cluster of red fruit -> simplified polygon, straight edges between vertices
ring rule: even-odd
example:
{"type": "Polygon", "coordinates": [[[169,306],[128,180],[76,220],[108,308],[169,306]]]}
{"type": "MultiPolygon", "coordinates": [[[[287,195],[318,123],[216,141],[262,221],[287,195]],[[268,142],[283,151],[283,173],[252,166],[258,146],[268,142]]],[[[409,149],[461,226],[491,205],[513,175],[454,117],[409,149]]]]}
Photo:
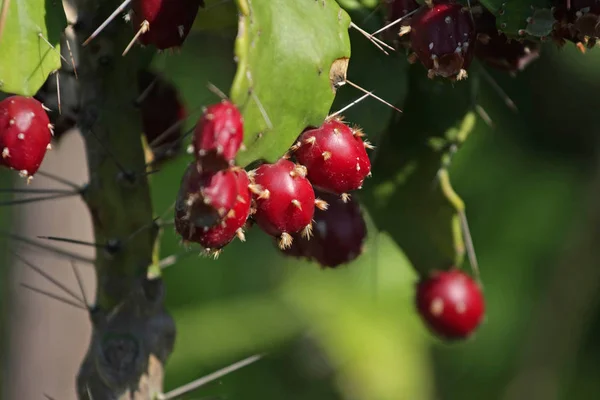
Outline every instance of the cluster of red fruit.
{"type": "Polygon", "coordinates": [[[466,7],[452,0],[436,0],[422,6],[415,0],[383,0],[387,6],[387,17],[390,22],[402,18],[399,33],[396,29],[392,35],[397,45],[411,50],[410,61],[419,60],[428,70],[428,75],[432,78],[437,76],[454,80],[465,78],[469,67],[475,56],[490,66],[511,72],[520,71],[539,56],[539,44],[528,40],[511,40],[497,29],[495,16],[476,1],[471,1],[471,7],[466,7]]]}
{"type": "Polygon", "coordinates": [[[51,149],[52,129],[49,118],[43,105],[34,98],[14,95],[6,98],[0,102],[0,165],[19,171],[20,175],[29,179],[37,172],[45,156],[47,150],[51,149]]]}
{"type": "Polygon", "coordinates": [[[359,254],[367,230],[358,205],[352,201],[349,192],[360,189],[365,178],[370,175],[371,165],[366,149],[371,147],[360,129],[348,127],[340,118],[329,118],[320,127],[304,131],[287,154],[273,164],[265,163],[248,172],[233,163],[243,141],[243,118],[235,104],[225,100],[207,108],[196,127],[192,147],[196,160],[190,164],[183,177],[176,203],[175,228],[185,241],[198,243],[210,253],[217,253],[237,236],[244,240],[243,230],[250,223],[256,223],[264,232],[278,239],[279,248],[289,254],[314,259],[329,267],[352,260],[359,254]]]}

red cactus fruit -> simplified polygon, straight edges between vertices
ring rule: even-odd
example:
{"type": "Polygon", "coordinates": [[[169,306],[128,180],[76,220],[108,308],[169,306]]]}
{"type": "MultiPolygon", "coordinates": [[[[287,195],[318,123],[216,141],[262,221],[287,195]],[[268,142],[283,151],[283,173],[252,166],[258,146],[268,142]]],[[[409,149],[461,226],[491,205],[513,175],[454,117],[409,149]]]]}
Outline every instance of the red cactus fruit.
{"type": "Polygon", "coordinates": [[[600,37],[600,26],[598,23],[600,16],[600,0],[557,0],[558,3],[554,9],[554,16],[556,20],[552,36],[559,45],[563,45],[567,40],[576,43],[581,50],[585,52],[585,48],[593,48],[600,37]]]}
{"type": "Polygon", "coordinates": [[[519,41],[509,39],[506,35],[499,33],[496,24],[496,17],[490,12],[485,10],[475,16],[475,25],[477,33],[477,40],[475,43],[475,56],[490,66],[494,68],[514,73],[524,70],[528,65],[539,57],[540,51],[540,47],[539,43],[526,40],[519,41]]]}
{"type": "Polygon", "coordinates": [[[340,118],[333,118],[326,121],[318,128],[308,130],[303,133],[292,149],[298,162],[306,167],[308,172],[307,177],[313,185],[323,190],[347,197],[347,192],[360,189],[365,178],[370,175],[371,164],[365,148],[373,148],[368,142],[361,139],[364,135],[360,129],[353,129],[344,124],[340,118]]]}
{"type": "Polygon", "coordinates": [[[6,98],[0,102],[0,164],[19,171],[22,177],[31,177],[37,172],[45,156],[47,150],[51,148],[50,143],[52,136],[52,126],[42,104],[33,98],[14,95],[6,98]]]}
{"type": "Polygon", "coordinates": [[[437,4],[430,8],[426,6],[422,8],[413,15],[411,21],[411,31],[410,35],[411,47],[419,60],[428,70],[428,74],[430,78],[437,76],[453,79],[464,79],[467,75],[467,69],[472,61],[474,50],[474,42],[476,37],[474,25],[468,8],[456,3],[437,4]]]}
{"type": "Polygon", "coordinates": [[[140,29],[144,30],[138,40],[144,45],[153,45],[160,50],[181,46],[190,32],[200,6],[204,6],[204,0],[134,0],[132,4],[133,14],[133,23],[136,30],[140,29]]]}
{"type": "Polygon", "coordinates": [[[468,274],[456,269],[446,271],[439,271],[418,283],[416,295],[416,302],[419,313],[431,330],[440,336],[449,339],[461,339],[469,337],[479,326],[485,313],[485,301],[480,287],[468,274]]]}
{"type": "Polygon", "coordinates": [[[311,222],[314,214],[315,205],[322,208],[326,207],[326,203],[316,198],[313,187],[306,177],[306,168],[285,159],[281,159],[273,164],[263,164],[251,173],[251,178],[253,182],[250,186],[255,202],[256,211],[253,217],[256,222],[266,233],[279,238],[279,246],[286,249],[291,245],[293,240],[291,234],[302,231],[304,237],[310,237],[312,230],[311,222]]]}
{"type": "MultiPolygon", "coordinates": [[[[182,179],[175,207],[176,214],[183,216],[190,226],[196,228],[215,226],[235,205],[238,193],[236,173],[231,169],[214,172],[199,172],[196,163],[190,163],[182,179]]],[[[184,238],[190,233],[179,232],[184,238]]]]}
{"type": "Polygon", "coordinates": [[[190,220],[183,218],[183,214],[177,214],[176,219],[176,230],[181,233],[184,232],[183,236],[186,241],[199,243],[209,253],[216,257],[220,254],[222,248],[231,242],[236,236],[243,241],[245,240],[243,229],[250,214],[251,206],[251,195],[249,189],[249,179],[246,171],[240,168],[232,169],[236,182],[237,196],[233,208],[221,219],[214,225],[210,227],[195,227],[190,225],[190,220]]]}
{"type": "Polygon", "coordinates": [[[180,140],[182,133],[182,126],[178,122],[186,119],[186,110],[177,90],[170,82],[160,75],[148,70],[143,70],[138,73],[138,86],[140,94],[140,103],[143,132],[148,143],[153,145],[153,150],[155,157],[160,159],[170,156],[180,148],[180,140]]]}
{"type": "Polygon", "coordinates": [[[319,197],[330,205],[326,210],[315,209],[313,224],[313,237],[309,240],[297,234],[293,235],[294,239],[290,248],[281,250],[287,255],[306,258],[317,262],[323,267],[334,268],[352,261],[362,253],[364,241],[367,235],[367,227],[358,203],[353,200],[345,202],[335,195],[320,191],[314,191],[319,197]]]}
{"type": "Polygon", "coordinates": [[[237,107],[229,101],[223,100],[222,102],[212,105],[206,109],[203,115],[198,122],[194,133],[193,146],[195,155],[203,169],[216,170],[225,168],[233,163],[237,153],[242,145],[243,137],[243,118],[237,107]]]}

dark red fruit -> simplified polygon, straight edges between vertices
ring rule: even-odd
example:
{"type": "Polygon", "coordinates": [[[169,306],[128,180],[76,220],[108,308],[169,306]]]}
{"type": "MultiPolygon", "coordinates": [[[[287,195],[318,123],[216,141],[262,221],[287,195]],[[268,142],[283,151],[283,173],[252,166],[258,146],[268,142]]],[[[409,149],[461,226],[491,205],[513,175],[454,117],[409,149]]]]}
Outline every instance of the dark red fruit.
{"type": "Polygon", "coordinates": [[[480,287],[468,274],[456,269],[441,271],[435,273],[430,277],[419,282],[417,287],[416,300],[418,311],[431,330],[440,336],[450,339],[460,339],[469,337],[478,328],[485,314],[485,301],[480,287]]]}
{"type": "Polygon", "coordinates": [[[162,76],[147,70],[141,70],[138,75],[138,86],[141,100],[139,104],[141,111],[143,132],[149,145],[152,145],[155,158],[161,159],[170,156],[179,150],[182,127],[178,122],[183,121],[186,117],[186,110],[177,90],[173,85],[162,76]]]}
{"type": "MultiPolygon", "coordinates": [[[[214,172],[199,172],[196,163],[190,163],[182,179],[175,207],[176,214],[182,215],[191,227],[210,227],[219,222],[235,205],[238,192],[236,173],[231,169],[214,172]]],[[[190,233],[179,232],[184,238],[190,233]]]]}
{"type": "Polygon", "coordinates": [[[425,6],[412,16],[410,37],[411,47],[419,60],[428,70],[429,77],[441,76],[445,78],[460,79],[466,77],[466,71],[472,61],[476,36],[473,22],[468,9],[459,4],[453,3],[436,4],[430,8],[425,6]]]}
{"type": "Polygon", "coordinates": [[[514,73],[524,70],[530,63],[538,58],[540,53],[540,47],[539,43],[525,40],[521,41],[511,40],[505,35],[498,32],[496,25],[496,18],[490,11],[484,11],[475,18],[475,23],[477,34],[477,40],[475,44],[475,56],[477,57],[492,67],[509,72],[514,73]]]}
{"type": "Polygon", "coordinates": [[[598,23],[600,16],[600,1],[596,0],[558,0],[558,4],[554,9],[554,16],[556,21],[553,32],[553,38],[557,41],[559,45],[563,45],[567,40],[576,43],[583,52],[587,48],[593,48],[600,37],[600,26],[598,23]]]}
{"type": "Polygon", "coordinates": [[[305,237],[311,234],[312,226],[311,222],[314,214],[315,204],[321,207],[325,206],[322,202],[316,201],[313,187],[306,177],[306,169],[285,159],[281,159],[273,164],[264,164],[251,173],[253,183],[250,187],[254,195],[256,211],[253,217],[257,224],[267,233],[280,239],[279,244],[282,249],[290,246],[293,240],[291,235],[302,230],[305,237]]]}
{"type": "Polygon", "coordinates": [[[329,206],[326,210],[316,209],[313,220],[313,237],[309,240],[297,234],[293,235],[294,240],[290,248],[282,251],[286,254],[297,257],[301,257],[318,262],[321,266],[332,268],[351,262],[361,254],[363,249],[363,243],[367,235],[367,227],[358,202],[352,200],[344,202],[337,196],[323,192],[316,191],[317,196],[322,200],[327,202],[329,206]]]}
{"type": "Polygon", "coordinates": [[[243,118],[237,107],[233,103],[224,100],[207,108],[197,124],[194,135],[193,146],[195,155],[203,169],[221,169],[233,164],[235,158],[242,144],[243,138],[243,118]]]}
{"type": "Polygon", "coordinates": [[[386,8],[386,25],[393,23],[402,17],[402,21],[396,24],[385,32],[389,39],[394,41],[398,44],[404,45],[408,45],[408,33],[411,21],[411,17],[404,18],[406,15],[418,9],[421,6],[414,0],[382,0],[382,2],[386,8]]]}
{"type": "Polygon", "coordinates": [[[19,171],[22,176],[29,177],[37,172],[45,156],[46,152],[50,147],[50,142],[52,138],[52,127],[48,116],[41,103],[33,98],[18,96],[10,96],[0,102],[0,164],[19,171]]]}
{"type": "Polygon", "coordinates": [[[312,184],[321,189],[337,194],[343,194],[361,188],[364,180],[371,172],[371,164],[365,148],[371,148],[369,143],[362,140],[363,133],[358,129],[352,129],[346,125],[338,117],[326,121],[318,128],[305,131],[300,137],[297,143],[293,146],[294,154],[299,163],[306,166],[308,173],[307,177],[312,184]]]}
{"type": "Polygon", "coordinates": [[[243,241],[245,240],[243,229],[250,214],[251,204],[251,195],[249,189],[249,180],[246,171],[242,169],[234,169],[233,172],[235,176],[237,192],[236,200],[233,208],[216,224],[210,227],[191,227],[189,221],[180,214],[176,214],[176,231],[184,233],[183,238],[188,241],[199,243],[208,253],[212,253],[215,257],[219,255],[221,249],[231,242],[236,236],[243,241]]]}
{"type": "Polygon", "coordinates": [[[136,30],[140,29],[146,21],[148,24],[148,28],[146,32],[139,36],[139,40],[142,44],[147,45],[151,44],[161,50],[181,46],[191,29],[197,14],[200,6],[204,6],[204,0],[134,0],[132,4],[133,12],[133,23],[136,30]]]}

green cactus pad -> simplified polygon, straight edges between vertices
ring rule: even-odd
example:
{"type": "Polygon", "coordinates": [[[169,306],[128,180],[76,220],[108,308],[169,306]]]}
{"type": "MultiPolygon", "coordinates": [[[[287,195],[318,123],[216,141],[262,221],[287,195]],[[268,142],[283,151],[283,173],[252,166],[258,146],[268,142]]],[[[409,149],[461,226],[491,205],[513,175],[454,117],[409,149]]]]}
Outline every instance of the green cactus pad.
{"type": "Polygon", "coordinates": [[[527,37],[540,38],[548,36],[552,31],[555,20],[551,11],[551,3],[547,0],[534,0],[526,2],[519,0],[505,0],[495,12],[497,28],[508,36],[515,38],[523,38],[527,37]]]}
{"type": "Polygon", "coordinates": [[[49,74],[60,68],[61,64],[59,45],[61,34],[66,26],[66,19],[61,2],[53,2],[46,0],[14,0],[2,3],[1,7],[8,5],[8,12],[6,16],[6,21],[0,41],[0,91],[28,96],[33,96],[45,82],[49,74]]]}
{"type": "Polygon", "coordinates": [[[335,91],[329,76],[337,68],[336,79],[344,80],[348,60],[350,56],[350,42],[348,30],[351,21],[346,12],[333,0],[278,0],[262,1],[236,0],[240,14],[238,33],[235,48],[235,54],[238,65],[236,74],[230,93],[231,100],[239,106],[244,115],[245,143],[247,150],[239,153],[237,162],[244,166],[258,159],[274,161],[285,153],[300,133],[307,127],[320,125],[327,116],[335,96],[335,91]]]}

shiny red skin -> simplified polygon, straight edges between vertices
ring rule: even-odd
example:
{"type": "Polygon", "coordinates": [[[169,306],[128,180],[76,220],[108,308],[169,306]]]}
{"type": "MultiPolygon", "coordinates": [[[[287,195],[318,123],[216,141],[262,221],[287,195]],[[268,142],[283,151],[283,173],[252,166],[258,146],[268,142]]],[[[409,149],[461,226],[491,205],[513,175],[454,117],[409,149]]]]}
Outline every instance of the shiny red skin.
{"type": "Polygon", "coordinates": [[[382,0],[383,5],[386,7],[386,25],[394,22],[403,17],[401,22],[397,23],[392,27],[384,31],[385,38],[400,44],[405,45],[408,43],[408,35],[398,36],[399,33],[402,27],[410,25],[411,17],[404,17],[411,12],[416,10],[421,6],[414,0],[382,0]]]}
{"type": "MultiPolygon", "coordinates": [[[[238,230],[244,226],[250,214],[251,202],[251,195],[248,188],[249,182],[248,176],[245,170],[240,169],[234,172],[236,179],[236,185],[238,193],[235,204],[231,211],[218,223],[209,228],[197,228],[193,233],[188,236],[188,241],[196,242],[206,249],[214,250],[218,250],[224,247],[228,244],[236,237],[238,230]]],[[[180,221],[180,229],[189,232],[189,225],[185,226],[180,221]]]]}
{"type": "Polygon", "coordinates": [[[204,0],[134,0],[132,3],[132,8],[134,12],[132,20],[136,31],[140,28],[143,21],[148,21],[149,25],[149,31],[139,36],[139,41],[144,45],[153,45],[160,50],[181,46],[190,32],[200,6],[204,6],[204,0]]]}
{"type": "Polygon", "coordinates": [[[420,281],[417,286],[416,301],[418,312],[431,330],[439,336],[449,339],[465,339],[472,335],[479,326],[485,314],[485,300],[481,288],[468,274],[456,269],[445,271],[438,271],[428,278],[420,281]]]}
{"type": "Polygon", "coordinates": [[[253,182],[264,190],[268,190],[269,194],[267,198],[259,198],[259,195],[255,194],[256,212],[253,217],[259,227],[267,233],[274,236],[278,236],[284,233],[292,234],[300,231],[310,224],[314,214],[315,206],[315,195],[312,185],[306,178],[294,173],[296,166],[292,161],[281,159],[273,164],[264,164],[256,169],[253,182]],[[296,206],[291,202],[296,199],[302,207],[296,206]]]}
{"type": "MultiPolygon", "coordinates": [[[[188,215],[189,223],[198,227],[209,227],[214,225],[220,221],[235,205],[238,191],[237,186],[236,174],[231,169],[214,172],[198,172],[196,163],[190,163],[187,168],[182,179],[175,207],[176,213],[182,216],[188,215]],[[187,204],[189,199],[195,199],[192,205],[187,204]],[[208,204],[203,200],[208,199],[208,204]]],[[[179,232],[183,235],[185,232],[179,232]]]]}
{"type": "Polygon", "coordinates": [[[412,16],[410,37],[411,47],[419,60],[429,71],[431,75],[454,79],[461,71],[468,68],[473,58],[476,35],[475,28],[468,9],[459,4],[453,3],[436,4],[431,8],[424,6],[412,16]],[[434,58],[437,58],[438,66],[434,64],[434,58]]]}
{"type": "Polygon", "coordinates": [[[49,118],[41,103],[33,98],[14,95],[0,101],[0,164],[19,171],[26,171],[28,176],[34,175],[38,170],[45,156],[52,137],[51,127],[49,118]]]}
{"type": "Polygon", "coordinates": [[[235,158],[243,142],[243,118],[236,105],[224,99],[222,102],[209,106],[205,111],[203,115],[198,122],[195,129],[193,143],[196,158],[204,169],[220,169],[233,164],[235,158]]]}
{"type": "Polygon", "coordinates": [[[367,227],[361,211],[359,203],[352,198],[346,202],[342,201],[338,196],[316,190],[316,196],[330,205],[326,211],[316,208],[313,220],[313,237],[307,239],[298,234],[294,234],[292,244],[289,249],[281,250],[286,255],[305,258],[319,263],[322,267],[333,268],[346,264],[356,259],[362,252],[362,247],[367,235],[367,227]]]}
{"type": "Polygon", "coordinates": [[[371,170],[371,164],[363,142],[359,136],[355,136],[352,129],[338,119],[331,119],[326,121],[318,128],[305,131],[300,137],[298,142],[300,145],[294,154],[299,163],[305,166],[308,171],[307,177],[314,186],[327,191],[338,194],[346,193],[360,188],[371,170]],[[328,152],[331,156],[327,159],[323,156],[324,152],[328,152]]]}

